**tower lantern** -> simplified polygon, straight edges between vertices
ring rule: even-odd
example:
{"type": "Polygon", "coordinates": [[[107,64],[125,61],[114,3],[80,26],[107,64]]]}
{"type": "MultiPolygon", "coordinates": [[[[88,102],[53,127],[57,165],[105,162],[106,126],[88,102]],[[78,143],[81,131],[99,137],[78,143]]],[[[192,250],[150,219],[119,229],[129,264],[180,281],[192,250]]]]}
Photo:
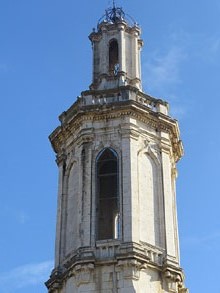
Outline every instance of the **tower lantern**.
{"type": "Polygon", "coordinates": [[[176,208],[176,164],[183,154],[183,150],[177,121],[169,116],[167,102],[151,97],[142,91],[141,78],[140,53],[143,43],[139,26],[126,15],[122,9],[113,5],[99,22],[96,30],[88,36],[92,43],[93,55],[93,77],[89,90],[84,91],[74,104],[59,117],[61,124],[50,136],[50,140],[57,157],[57,163],[59,170],[59,182],[55,257],[55,266],[46,284],[49,293],[78,293],[82,292],[101,293],[170,293],[184,293],[188,292],[184,285],[184,275],[179,263],[179,250],[176,208]]]}
{"type": "Polygon", "coordinates": [[[131,18],[129,21],[124,12],[121,8],[116,8],[114,5],[113,8],[106,10],[106,14],[98,23],[97,31],[91,33],[89,37],[93,46],[93,82],[90,88],[93,89],[110,89],[129,84],[138,88],[141,89],[141,84],[140,51],[143,44],[142,40],[140,38],[140,29],[131,18]]]}

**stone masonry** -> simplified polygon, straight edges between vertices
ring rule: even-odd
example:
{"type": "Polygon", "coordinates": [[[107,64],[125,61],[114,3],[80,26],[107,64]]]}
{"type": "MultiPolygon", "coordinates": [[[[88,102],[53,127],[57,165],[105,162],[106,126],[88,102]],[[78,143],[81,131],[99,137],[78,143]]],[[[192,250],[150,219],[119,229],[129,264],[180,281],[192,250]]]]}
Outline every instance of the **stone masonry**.
{"type": "Polygon", "coordinates": [[[188,292],[184,285],[184,275],[179,262],[179,251],[175,183],[177,175],[176,164],[183,154],[183,150],[177,121],[169,116],[167,102],[154,98],[142,92],[141,81],[140,51],[143,43],[140,37],[140,28],[127,20],[122,9],[115,6],[108,11],[105,18],[99,24],[97,29],[89,37],[93,46],[93,80],[89,90],[83,92],[74,104],[65,112],[60,115],[60,125],[49,137],[57,157],[57,163],[59,170],[59,184],[57,218],[55,268],[46,284],[49,293],[154,293],[184,293],[188,292]],[[117,188],[118,192],[119,220],[117,238],[97,240],[97,158],[104,149],[112,150],[117,154],[118,170],[117,188]]]}

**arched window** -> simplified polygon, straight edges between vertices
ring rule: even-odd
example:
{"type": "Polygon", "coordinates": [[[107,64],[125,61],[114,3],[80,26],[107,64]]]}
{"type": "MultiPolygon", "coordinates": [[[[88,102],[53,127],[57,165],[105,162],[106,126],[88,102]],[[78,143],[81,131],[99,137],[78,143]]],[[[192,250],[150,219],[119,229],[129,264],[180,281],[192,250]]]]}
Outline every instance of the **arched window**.
{"type": "Polygon", "coordinates": [[[113,74],[116,67],[117,66],[118,68],[119,59],[118,48],[118,44],[117,40],[114,39],[109,42],[109,72],[113,74]]]}
{"type": "Polygon", "coordinates": [[[120,223],[119,210],[118,182],[118,157],[116,152],[110,148],[106,148],[98,155],[96,165],[97,163],[97,188],[96,209],[97,213],[96,218],[97,236],[97,240],[112,239],[117,239],[119,236],[119,227],[120,223]]]}

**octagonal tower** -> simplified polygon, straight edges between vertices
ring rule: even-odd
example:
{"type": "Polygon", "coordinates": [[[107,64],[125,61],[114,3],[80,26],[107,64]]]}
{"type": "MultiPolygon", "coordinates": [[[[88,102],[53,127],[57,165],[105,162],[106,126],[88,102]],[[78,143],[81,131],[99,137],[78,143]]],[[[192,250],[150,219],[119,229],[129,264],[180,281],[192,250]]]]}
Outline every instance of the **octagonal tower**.
{"type": "Polygon", "coordinates": [[[142,91],[140,52],[143,44],[140,28],[136,23],[127,18],[123,10],[113,6],[100,21],[97,28],[90,35],[93,51],[93,78],[89,90],[84,91],[74,104],[59,117],[61,124],[50,136],[50,140],[57,157],[57,163],[59,170],[59,178],[56,243],[55,268],[46,284],[50,293],[96,292],[101,293],[154,293],[169,292],[182,293],[188,291],[184,286],[184,277],[179,261],[179,252],[175,185],[177,173],[176,164],[183,154],[183,150],[177,121],[169,116],[167,102],[151,97],[142,91]]]}

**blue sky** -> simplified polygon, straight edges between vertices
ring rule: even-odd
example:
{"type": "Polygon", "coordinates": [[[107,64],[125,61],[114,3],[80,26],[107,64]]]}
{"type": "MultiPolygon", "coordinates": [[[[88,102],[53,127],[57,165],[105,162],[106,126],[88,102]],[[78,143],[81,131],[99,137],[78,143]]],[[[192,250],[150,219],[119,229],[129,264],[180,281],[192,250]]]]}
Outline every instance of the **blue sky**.
{"type": "MultiPolygon", "coordinates": [[[[87,88],[91,82],[91,46],[87,37],[111,1],[85,0],[78,1],[68,0],[0,0],[0,67],[1,139],[0,150],[1,156],[0,189],[1,204],[0,215],[0,289],[0,293],[40,293],[47,292],[43,284],[47,279],[53,265],[55,229],[57,185],[57,169],[53,152],[47,137],[58,124],[58,115],[72,104],[80,93],[87,88]]],[[[186,274],[186,283],[192,293],[220,292],[219,276],[220,230],[219,209],[220,205],[219,178],[220,151],[219,122],[220,92],[220,26],[219,22],[220,4],[218,0],[186,1],[162,0],[154,1],[132,0],[117,2],[126,12],[134,17],[141,26],[145,45],[142,54],[142,76],[144,90],[151,95],[169,101],[172,116],[179,120],[186,155],[178,164],[179,176],[177,184],[178,212],[181,253],[181,262],[186,274]]]]}

